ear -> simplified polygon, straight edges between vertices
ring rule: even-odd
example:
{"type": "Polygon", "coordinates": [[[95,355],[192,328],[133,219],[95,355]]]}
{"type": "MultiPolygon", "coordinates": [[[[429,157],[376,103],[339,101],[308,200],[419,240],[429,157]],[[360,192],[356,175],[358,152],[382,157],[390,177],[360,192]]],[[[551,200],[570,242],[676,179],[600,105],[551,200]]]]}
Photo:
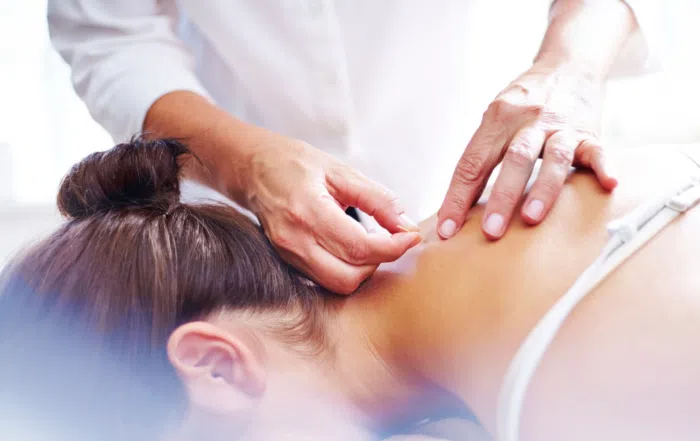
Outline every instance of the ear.
{"type": "Polygon", "coordinates": [[[200,321],[187,323],[177,328],[170,336],[167,347],[168,357],[185,385],[191,401],[201,410],[217,413],[236,413],[251,409],[264,393],[266,384],[266,371],[264,367],[262,355],[251,340],[250,335],[243,331],[225,330],[210,323],[200,321]]]}

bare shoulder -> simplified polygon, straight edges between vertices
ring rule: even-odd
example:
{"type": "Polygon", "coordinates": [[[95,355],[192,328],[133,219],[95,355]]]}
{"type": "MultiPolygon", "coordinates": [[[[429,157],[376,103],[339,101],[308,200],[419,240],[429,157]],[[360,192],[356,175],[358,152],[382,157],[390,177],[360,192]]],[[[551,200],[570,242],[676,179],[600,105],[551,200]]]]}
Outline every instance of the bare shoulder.
{"type": "MultiPolygon", "coordinates": [[[[673,222],[611,274],[579,305],[560,331],[539,368],[528,399],[523,423],[529,439],[549,440],[610,439],[667,439],[670,432],[676,440],[699,439],[699,428],[685,411],[700,394],[700,353],[689,350],[700,331],[700,278],[696,269],[700,254],[697,242],[700,237],[700,206],[673,222]],[[654,397],[643,401],[638,397],[654,397]]],[[[620,186],[607,198],[610,202],[607,206],[594,197],[586,202],[587,211],[579,214],[582,219],[597,208],[609,206],[614,215],[623,215],[636,205],[647,201],[652,195],[666,192],[699,171],[700,146],[658,146],[609,150],[609,156],[619,170],[620,186]]],[[[564,217],[582,203],[583,196],[595,192],[594,178],[578,173],[575,186],[586,191],[570,194],[573,201],[560,216],[564,217]]],[[[583,253],[590,251],[594,257],[603,246],[599,244],[586,248],[594,239],[587,239],[570,256],[558,254],[560,260],[568,259],[566,267],[582,264],[575,277],[591,262],[592,258],[573,262],[583,253]]],[[[547,262],[547,284],[555,279],[556,260],[547,262]]],[[[529,295],[543,295],[543,288],[529,295]]],[[[577,218],[569,217],[566,221],[571,225],[577,218]]]]}

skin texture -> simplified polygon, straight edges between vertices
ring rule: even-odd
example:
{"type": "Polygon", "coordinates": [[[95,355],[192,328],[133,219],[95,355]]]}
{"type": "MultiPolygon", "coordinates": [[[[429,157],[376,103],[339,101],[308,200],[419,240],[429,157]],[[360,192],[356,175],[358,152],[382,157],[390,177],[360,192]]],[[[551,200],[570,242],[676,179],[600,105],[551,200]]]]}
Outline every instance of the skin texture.
{"type": "MultiPolygon", "coordinates": [[[[171,336],[170,357],[202,412],[221,413],[224,422],[252,413],[243,438],[260,441],[278,439],[280,433],[294,440],[328,439],[342,432],[348,441],[372,440],[372,430],[403,420],[417,420],[433,409],[458,404],[469,406],[488,431],[494,432],[497,401],[503,376],[518,347],[533,326],[595,258],[607,240],[605,225],[656,195],[667,193],[700,171],[700,167],[684,155],[667,148],[662,156],[657,149],[617,150],[613,158],[621,183],[613,193],[604,192],[589,172],[572,172],[548,219],[535,229],[522,222],[513,222],[505,239],[493,243],[482,236],[480,226],[485,206],[473,207],[464,228],[449,242],[437,238],[435,217],[422,224],[425,241],[394,263],[382,265],[354,296],[329,298],[326,321],[329,347],[316,356],[301,355],[265,328],[280,316],[248,315],[223,312],[207,319],[207,325],[187,324],[199,335],[184,352],[199,351],[206,355],[207,347],[231,354],[214,362],[208,356],[195,366],[205,372],[225,372],[234,365],[232,377],[188,374],[178,355],[178,340],[171,336]],[[244,343],[248,334],[256,335],[256,345],[244,343]],[[208,336],[202,330],[213,325],[216,332],[208,336]],[[259,386],[254,394],[248,391],[253,383],[259,386]]],[[[700,391],[700,353],[692,349],[700,332],[700,279],[696,268],[700,257],[700,206],[677,219],[600,284],[571,314],[546,354],[527,393],[520,439],[530,441],[611,439],[620,440],[698,440],[700,429],[693,414],[700,391]]]]}
{"type": "Polygon", "coordinates": [[[447,194],[438,214],[441,238],[450,238],[463,224],[468,210],[477,199],[496,164],[503,161],[503,171],[495,185],[482,224],[483,233],[492,240],[501,238],[516,213],[516,206],[520,206],[520,217],[529,224],[535,225],[544,220],[559,194],[571,164],[593,170],[603,189],[612,190],[617,182],[606,165],[602,146],[597,137],[605,80],[612,65],[628,38],[638,27],[631,10],[623,1],[559,0],[552,5],[550,23],[532,67],[509,84],[488,107],[478,128],[457,165],[447,194]],[[542,171],[525,204],[519,203],[535,161],[540,155],[543,159],[542,171]]]}
{"type": "MultiPolygon", "coordinates": [[[[213,187],[255,213],[265,228],[265,233],[285,260],[328,289],[349,295],[374,272],[379,264],[395,260],[417,243],[417,234],[401,234],[415,229],[415,224],[406,217],[397,195],[367,178],[312,146],[239,120],[194,93],[176,90],[159,98],[149,109],[143,126],[145,131],[160,137],[184,138],[205,167],[190,171],[190,175],[213,187]],[[394,235],[390,238],[369,234],[342,213],[346,206],[355,206],[375,218],[380,225],[394,235]]],[[[567,169],[572,163],[593,168],[604,188],[611,189],[616,183],[604,166],[601,146],[594,137],[603,79],[627,37],[636,27],[632,13],[622,1],[594,0],[558,0],[552,8],[552,19],[533,67],[508,86],[487,110],[482,124],[457,165],[451,186],[439,214],[441,222],[451,218],[454,227],[442,237],[450,237],[463,224],[466,214],[495,166],[504,159],[504,171],[488,210],[501,216],[496,231],[486,234],[494,240],[504,233],[534,160],[544,148],[545,173],[533,192],[542,203],[541,211],[526,218],[534,225],[543,218],[557,197],[567,169]]]]}
{"type": "Polygon", "coordinates": [[[417,225],[406,216],[399,200],[395,194],[329,155],[300,140],[292,139],[246,123],[233,117],[196,94],[177,90],[158,99],[148,111],[143,129],[154,136],[184,139],[201,162],[193,162],[187,171],[188,176],[216,189],[256,215],[265,229],[265,233],[283,258],[322,285],[335,292],[349,294],[374,272],[380,263],[393,261],[418,242],[417,225]],[[389,236],[371,235],[359,224],[344,214],[347,206],[357,207],[374,217],[380,225],[393,234],[389,236]]]}
{"type": "MultiPolygon", "coordinates": [[[[484,207],[473,208],[464,229],[451,241],[438,243],[434,232],[427,232],[428,242],[393,265],[383,266],[358,295],[346,301],[359,311],[370,311],[386,323],[376,340],[393,366],[409,366],[459,396],[492,432],[495,426],[496,402],[503,375],[522,339],[598,254],[607,238],[604,226],[660,192],[670,191],[699,168],[683,155],[671,153],[658,158],[658,150],[622,152],[616,164],[622,178],[618,190],[607,195],[587,173],[572,174],[548,220],[535,230],[520,221],[513,224],[506,240],[489,244],[478,231],[484,207]]],[[[673,223],[611,275],[572,313],[539,367],[526,400],[522,435],[524,440],[655,439],[698,439],[700,427],[688,412],[696,407],[700,386],[700,354],[690,349],[700,331],[700,277],[696,274],[700,253],[694,238],[700,237],[700,209],[695,208],[673,223]]],[[[434,219],[423,226],[434,230],[434,219]]]]}

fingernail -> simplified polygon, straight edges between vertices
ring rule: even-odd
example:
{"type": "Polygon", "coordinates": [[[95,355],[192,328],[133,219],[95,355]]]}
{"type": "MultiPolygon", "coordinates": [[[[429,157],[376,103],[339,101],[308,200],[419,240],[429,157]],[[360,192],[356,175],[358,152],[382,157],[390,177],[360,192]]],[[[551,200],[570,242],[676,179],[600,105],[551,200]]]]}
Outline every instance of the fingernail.
{"type": "Polygon", "coordinates": [[[420,230],[417,223],[413,222],[413,221],[406,213],[404,213],[399,216],[403,225],[400,225],[409,231],[416,231],[420,230]]]}
{"type": "Polygon", "coordinates": [[[441,225],[439,229],[440,236],[446,239],[448,239],[455,235],[457,228],[456,223],[450,219],[446,219],[441,225]]]}
{"type": "Polygon", "coordinates": [[[544,208],[543,203],[539,200],[535,199],[535,200],[530,201],[525,210],[525,215],[531,219],[537,221],[539,221],[542,215],[544,208]]]}
{"type": "Polygon", "coordinates": [[[418,233],[413,233],[415,237],[413,239],[411,243],[411,247],[415,246],[422,242],[422,236],[418,233]]]}
{"type": "Polygon", "coordinates": [[[494,214],[489,215],[485,223],[484,228],[486,232],[490,235],[495,237],[499,237],[502,235],[503,231],[504,220],[503,216],[497,213],[492,213],[494,214]]]}
{"type": "Polygon", "coordinates": [[[413,232],[400,232],[402,233],[397,233],[392,236],[399,241],[405,242],[403,241],[408,242],[410,247],[414,246],[421,242],[422,239],[419,233],[413,232]]]}

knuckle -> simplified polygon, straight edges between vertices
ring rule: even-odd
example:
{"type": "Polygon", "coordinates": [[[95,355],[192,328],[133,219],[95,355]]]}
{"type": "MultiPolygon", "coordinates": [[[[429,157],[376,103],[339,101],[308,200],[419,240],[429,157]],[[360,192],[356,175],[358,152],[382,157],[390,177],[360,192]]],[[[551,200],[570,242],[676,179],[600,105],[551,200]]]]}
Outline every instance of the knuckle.
{"type": "Polygon", "coordinates": [[[582,150],[582,159],[586,162],[592,162],[594,158],[601,157],[605,154],[602,146],[600,143],[590,140],[584,140],[579,146],[582,150]]]}
{"type": "Polygon", "coordinates": [[[326,177],[328,182],[332,183],[332,185],[344,193],[348,191],[352,185],[352,183],[362,180],[364,177],[360,175],[357,171],[345,165],[340,164],[329,168],[326,172],[326,177]]]}
{"type": "Polygon", "coordinates": [[[524,118],[528,120],[540,120],[549,118],[550,115],[554,115],[544,103],[530,103],[524,104],[511,102],[504,96],[493,101],[489,106],[484,114],[484,120],[498,122],[508,125],[516,119],[521,120],[524,118]]]}
{"type": "Polygon", "coordinates": [[[270,242],[276,246],[280,240],[280,236],[279,232],[275,229],[273,228],[269,228],[266,226],[264,230],[265,233],[270,242]]]}
{"type": "Polygon", "coordinates": [[[516,205],[519,201],[521,195],[509,189],[494,189],[491,195],[490,199],[500,206],[505,206],[512,207],[516,205]]]}
{"type": "Polygon", "coordinates": [[[537,193],[542,196],[543,199],[548,200],[552,200],[556,198],[560,191],[562,186],[560,182],[553,178],[546,178],[541,180],[537,185],[537,193]]]}
{"type": "Polygon", "coordinates": [[[342,167],[330,167],[326,172],[326,181],[341,191],[346,191],[349,186],[350,188],[350,178],[346,170],[342,167]]]}
{"type": "Polygon", "coordinates": [[[346,252],[349,260],[353,262],[361,263],[367,260],[369,252],[368,247],[366,242],[361,240],[352,240],[347,246],[346,252]]]}
{"type": "Polygon", "coordinates": [[[284,217],[286,221],[294,225],[299,225],[305,223],[305,217],[304,213],[305,211],[303,203],[298,201],[291,201],[284,211],[284,217]]]}
{"type": "MultiPolygon", "coordinates": [[[[381,190],[381,201],[380,203],[381,207],[376,207],[387,210],[393,213],[401,213],[404,211],[401,205],[400,199],[397,193],[390,189],[382,187],[381,190]]],[[[376,209],[372,213],[366,213],[373,217],[376,213],[376,209]]]]}
{"type": "Polygon", "coordinates": [[[332,183],[337,186],[342,186],[347,185],[348,178],[345,172],[339,167],[329,167],[326,171],[326,179],[332,183]]]}
{"type": "Polygon", "coordinates": [[[271,229],[273,230],[268,231],[268,236],[269,240],[273,243],[276,248],[289,252],[295,253],[295,242],[290,235],[284,233],[276,229],[271,229]]]}
{"type": "Polygon", "coordinates": [[[503,122],[504,123],[508,121],[512,118],[514,112],[515,106],[503,98],[496,98],[488,107],[484,115],[484,120],[503,122]]]}
{"type": "Polygon", "coordinates": [[[471,186],[480,182],[484,176],[485,158],[479,154],[473,153],[466,153],[459,161],[456,168],[455,178],[460,185],[471,186]]]}
{"type": "Polygon", "coordinates": [[[520,168],[528,167],[536,161],[535,152],[536,150],[529,140],[524,139],[510,145],[504,157],[504,162],[508,163],[510,166],[514,166],[520,168]]]}
{"type": "Polygon", "coordinates": [[[553,163],[557,165],[564,166],[569,166],[572,164],[574,156],[574,151],[566,146],[562,143],[553,143],[550,148],[546,150],[546,155],[549,160],[553,163]]]}
{"type": "Polygon", "coordinates": [[[454,219],[455,216],[459,216],[467,210],[467,195],[462,192],[457,191],[453,191],[449,193],[440,211],[439,216],[447,218],[448,217],[454,219]]]}
{"type": "Polygon", "coordinates": [[[367,276],[363,272],[357,271],[351,271],[338,278],[336,290],[337,289],[342,293],[346,294],[350,294],[357,290],[360,285],[365,279],[367,276]]]}
{"type": "Polygon", "coordinates": [[[538,103],[534,103],[536,104],[531,104],[526,107],[525,112],[527,114],[533,118],[538,119],[542,118],[547,115],[554,115],[554,113],[548,112],[547,108],[544,104],[538,103]]]}
{"type": "Polygon", "coordinates": [[[598,156],[603,154],[603,149],[602,145],[597,142],[589,141],[590,142],[586,142],[586,144],[591,153],[591,155],[598,156]]]}
{"type": "Polygon", "coordinates": [[[539,112],[536,112],[537,119],[542,126],[546,128],[555,129],[567,126],[568,119],[566,115],[562,113],[551,110],[543,107],[539,112]]]}
{"type": "Polygon", "coordinates": [[[398,194],[392,190],[384,187],[382,195],[384,200],[392,207],[398,207],[399,205],[400,200],[398,194]]]}
{"type": "Polygon", "coordinates": [[[341,165],[338,165],[332,168],[332,172],[339,180],[348,184],[353,181],[359,181],[367,179],[362,173],[355,169],[344,164],[341,165]]]}

